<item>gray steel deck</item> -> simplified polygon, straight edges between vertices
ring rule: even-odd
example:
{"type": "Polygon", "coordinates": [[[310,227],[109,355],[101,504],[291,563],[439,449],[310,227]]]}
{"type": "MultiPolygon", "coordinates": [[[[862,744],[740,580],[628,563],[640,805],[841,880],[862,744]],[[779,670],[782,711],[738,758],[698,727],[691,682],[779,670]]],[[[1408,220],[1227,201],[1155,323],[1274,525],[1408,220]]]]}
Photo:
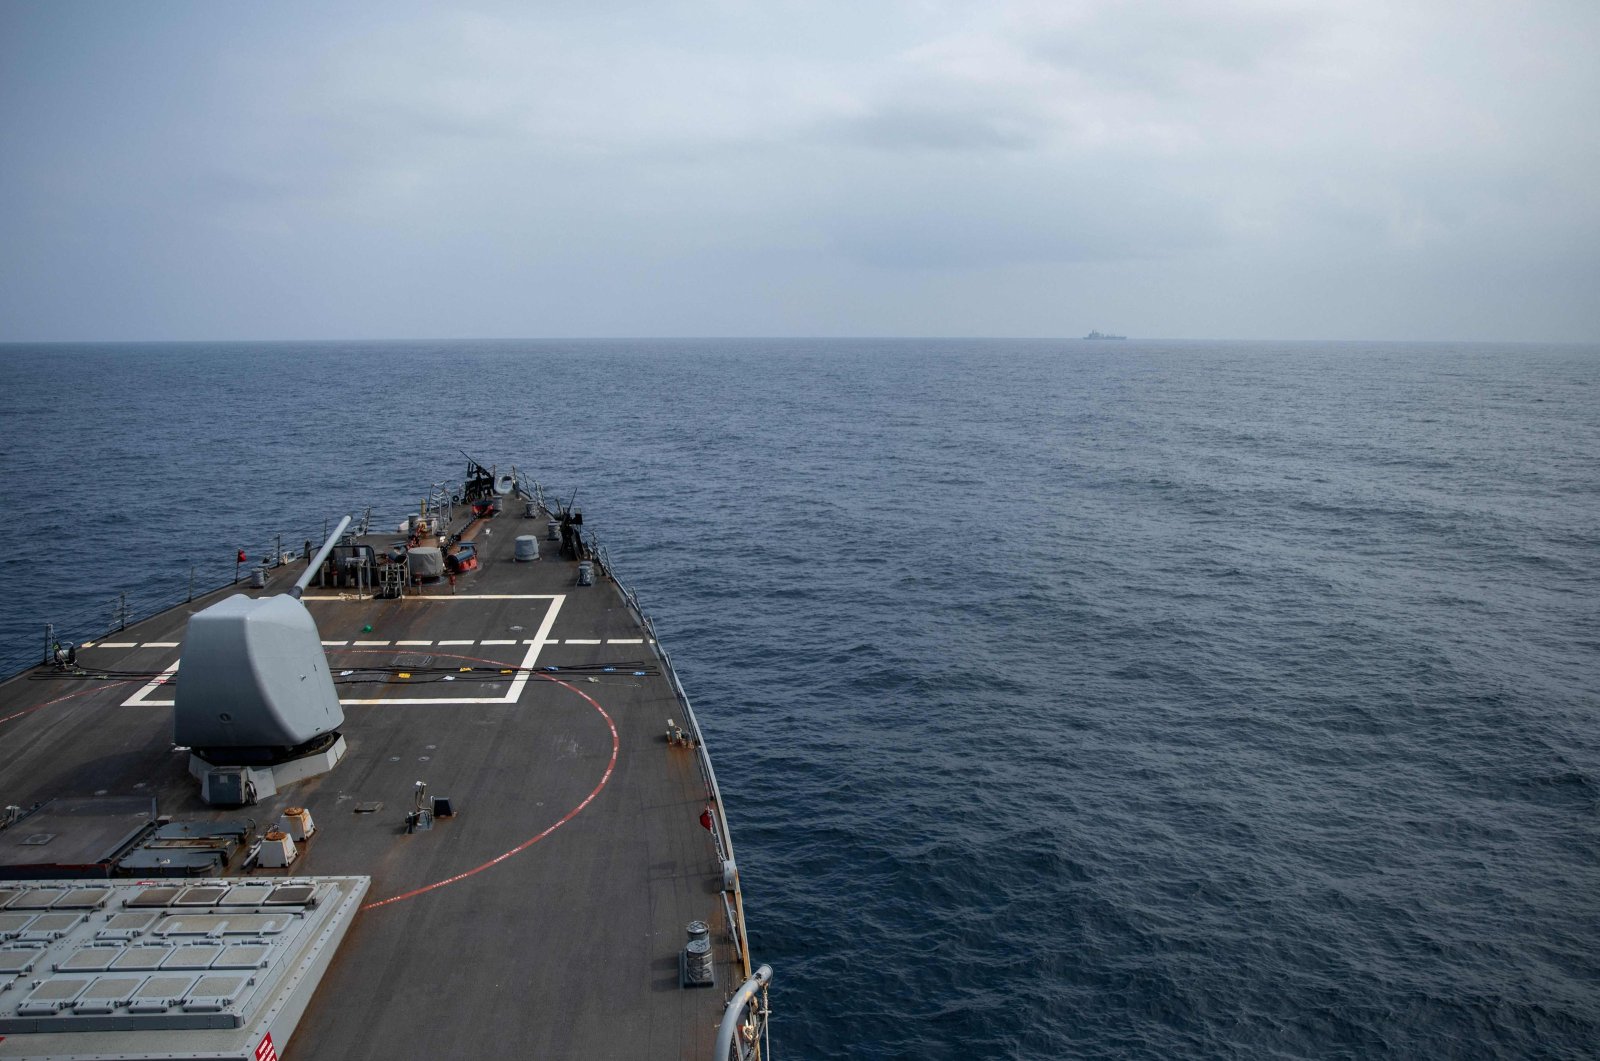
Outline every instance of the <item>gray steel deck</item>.
{"type": "MultiPolygon", "coordinates": [[[[171,734],[171,687],[150,679],[41,678],[42,668],[0,685],[0,802],[22,805],[63,797],[154,797],[161,815],[201,819],[252,816],[266,826],[287,806],[307,806],[319,828],[290,870],[255,870],[253,875],[367,875],[372,889],[282,1057],[297,1060],[502,1057],[709,1058],[725,999],[743,979],[721,898],[721,869],[712,836],[698,821],[708,795],[691,750],[667,745],[663,731],[681,711],[640,624],[608,577],[579,588],[575,562],[554,559],[544,522],[509,513],[492,520],[478,539],[482,568],[399,600],[365,600],[313,586],[307,593],[345,709],[349,754],[330,774],[297,784],[243,813],[205,807],[171,734]],[[681,989],[677,960],[691,920],[709,922],[717,961],[716,988],[681,989]],[[457,814],[413,835],[402,829],[417,780],[454,803],[457,814]],[[513,563],[513,538],[538,532],[543,560],[513,563]]],[[[88,670],[160,674],[177,662],[188,615],[237,590],[229,588],[82,648],[79,663],[88,670]]],[[[265,592],[286,590],[304,567],[279,568],[265,592]]],[[[28,1054],[27,1035],[0,1040],[0,1058],[28,1054]]]]}

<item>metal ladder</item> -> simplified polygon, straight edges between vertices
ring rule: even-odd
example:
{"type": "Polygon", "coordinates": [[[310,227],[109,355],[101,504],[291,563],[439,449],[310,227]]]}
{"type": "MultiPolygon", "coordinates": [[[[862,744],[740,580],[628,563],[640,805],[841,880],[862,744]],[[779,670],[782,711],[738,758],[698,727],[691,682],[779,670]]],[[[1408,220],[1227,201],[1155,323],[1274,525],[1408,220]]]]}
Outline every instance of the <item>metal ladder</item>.
{"type": "Polygon", "coordinates": [[[383,599],[397,599],[404,596],[409,568],[409,560],[401,563],[392,563],[383,565],[378,568],[379,580],[377,589],[379,597],[383,599]]]}

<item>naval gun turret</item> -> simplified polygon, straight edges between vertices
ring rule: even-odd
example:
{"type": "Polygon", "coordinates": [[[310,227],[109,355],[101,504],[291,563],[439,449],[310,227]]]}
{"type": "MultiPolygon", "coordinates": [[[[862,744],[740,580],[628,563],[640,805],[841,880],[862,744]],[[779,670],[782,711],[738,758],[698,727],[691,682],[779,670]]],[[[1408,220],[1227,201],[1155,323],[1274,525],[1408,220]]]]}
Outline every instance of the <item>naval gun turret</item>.
{"type": "Polygon", "coordinates": [[[309,582],[350,522],[346,516],[289,593],[253,598],[239,593],[191,616],[184,640],[174,708],[174,742],[191,749],[190,772],[201,782],[203,800],[217,806],[242,806],[270,796],[288,784],[330,771],[346,753],[346,742],[338,730],[345,721],[316,624],[300,598],[309,582]]]}

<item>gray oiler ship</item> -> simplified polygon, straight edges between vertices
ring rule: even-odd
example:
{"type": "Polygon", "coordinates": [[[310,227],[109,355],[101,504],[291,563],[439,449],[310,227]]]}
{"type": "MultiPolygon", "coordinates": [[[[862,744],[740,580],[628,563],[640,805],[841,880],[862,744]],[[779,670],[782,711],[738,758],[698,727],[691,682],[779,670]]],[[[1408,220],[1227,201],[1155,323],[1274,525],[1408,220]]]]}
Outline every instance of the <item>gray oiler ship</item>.
{"type": "Polygon", "coordinates": [[[767,1056],[768,968],[752,964],[732,840],[711,762],[688,698],[636,597],[618,582],[580,515],[528,479],[471,462],[461,484],[432,491],[397,534],[345,518],[322,543],[248,571],[241,581],[79,646],[46,641],[43,661],[0,687],[0,1059],[441,1059],[493,1057],[746,1059],[767,1056]]]}

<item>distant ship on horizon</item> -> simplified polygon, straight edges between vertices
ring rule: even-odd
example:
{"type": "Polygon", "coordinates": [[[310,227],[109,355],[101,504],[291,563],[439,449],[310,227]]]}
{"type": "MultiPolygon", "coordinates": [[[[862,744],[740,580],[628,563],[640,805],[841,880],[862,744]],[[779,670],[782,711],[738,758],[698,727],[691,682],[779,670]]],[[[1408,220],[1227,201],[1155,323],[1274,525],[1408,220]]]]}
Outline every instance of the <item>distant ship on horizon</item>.
{"type": "Polygon", "coordinates": [[[1127,336],[1105,333],[1103,333],[1097,330],[1093,330],[1083,338],[1087,340],[1125,340],[1127,336]]]}

